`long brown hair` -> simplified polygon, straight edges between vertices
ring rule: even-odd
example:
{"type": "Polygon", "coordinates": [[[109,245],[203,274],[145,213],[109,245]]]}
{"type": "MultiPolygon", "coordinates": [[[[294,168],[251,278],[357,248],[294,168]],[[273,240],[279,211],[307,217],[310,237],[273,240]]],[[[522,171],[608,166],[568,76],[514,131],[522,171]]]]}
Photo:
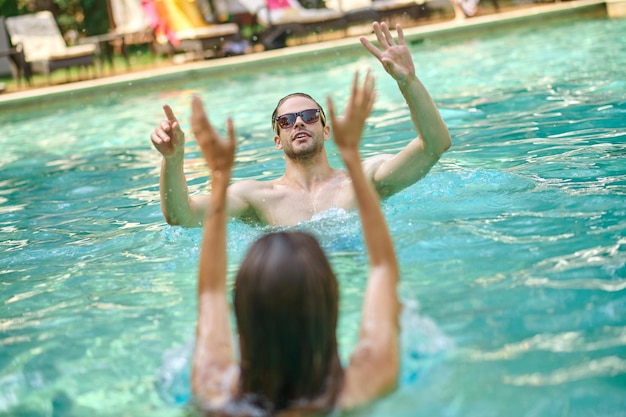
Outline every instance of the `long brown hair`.
{"type": "Polygon", "coordinates": [[[313,412],[328,411],[334,407],[342,382],[343,372],[339,361],[336,334],[338,315],[338,283],[327,258],[317,240],[305,232],[277,232],[265,235],[251,246],[236,276],[234,295],[234,306],[239,334],[241,367],[239,396],[235,400],[249,403],[250,399],[271,414],[287,408],[313,412]]]}

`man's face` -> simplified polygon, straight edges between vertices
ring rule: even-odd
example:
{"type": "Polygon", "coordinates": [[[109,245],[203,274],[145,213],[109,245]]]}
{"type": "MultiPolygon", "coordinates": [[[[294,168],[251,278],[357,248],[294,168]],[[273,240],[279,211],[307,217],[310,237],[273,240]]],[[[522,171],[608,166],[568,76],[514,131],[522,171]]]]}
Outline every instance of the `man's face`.
{"type": "MultiPolygon", "coordinates": [[[[293,126],[285,128],[279,127],[279,131],[274,138],[277,149],[282,149],[287,157],[291,159],[307,159],[320,153],[323,149],[325,140],[329,139],[330,135],[330,127],[322,125],[321,117],[315,123],[306,123],[301,116],[297,116],[293,126]]],[[[289,113],[295,113],[310,109],[318,109],[317,103],[305,97],[297,96],[288,98],[278,109],[277,114],[279,116],[289,113]]]]}

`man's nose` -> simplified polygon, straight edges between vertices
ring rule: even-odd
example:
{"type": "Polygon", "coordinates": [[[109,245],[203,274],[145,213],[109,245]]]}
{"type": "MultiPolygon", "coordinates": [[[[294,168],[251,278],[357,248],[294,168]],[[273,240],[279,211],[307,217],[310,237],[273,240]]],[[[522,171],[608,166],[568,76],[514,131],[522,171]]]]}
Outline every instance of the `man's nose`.
{"type": "Polygon", "coordinates": [[[296,118],[294,125],[297,126],[304,126],[305,124],[301,116],[299,115],[297,115],[296,118]]]}

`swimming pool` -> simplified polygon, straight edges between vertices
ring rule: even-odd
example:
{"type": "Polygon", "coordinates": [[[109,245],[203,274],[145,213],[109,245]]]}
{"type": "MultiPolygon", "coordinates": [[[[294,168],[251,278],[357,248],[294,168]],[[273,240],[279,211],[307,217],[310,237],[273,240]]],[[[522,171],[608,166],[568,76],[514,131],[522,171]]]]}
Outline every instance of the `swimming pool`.
{"type": "MultiPolygon", "coordinates": [[[[438,104],[453,136],[453,146],[425,179],[384,203],[402,269],[401,295],[404,302],[402,379],[399,390],[362,413],[374,416],[626,416],[626,164],[626,79],[626,20],[576,19],[541,26],[527,25],[461,39],[429,40],[412,46],[419,74],[438,104]]],[[[41,109],[1,113],[0,190],[0,416],[182,416],[181,402],[189,392],[183,368],[195,322],[195,278],[200,232],[165,225],[160,211],[158,189],[159,156],[149,145],[149,132],[162,116],[160,105],[169,102],[187,128],[191,94],[201,94],[214,122],[233,113],[240,141],[234,178],[272,178],[282,172],[282,156],[271,144],[269,114],[278,98],[295,90],[311,92],[321,101],[329,93],[342,105],[354,69],[369,66],[377,73],[380,95],[366,132],[363,156],[400,150],[413,128],[400,94],[376,62],[364,55],[260,73],[189,80],[171,88],[157,85],[125,94],[106,94],[41,109]]],[[[344,359],[354,344],[363,284],[363,247],[356,214],[331,211],[301,226],[315,233],[329,253],[341,283],[340,349],[344,359]]],[[[229,225],[230,272],[247,247],[264,229],[232,221],[229,225]]],[[[206,187],[206,173],[193,140],[188,140],[187,168],[193,193],[206,187]]],[[[333,166],[340,162],[331,143],[329,151],[333,166]]]]}

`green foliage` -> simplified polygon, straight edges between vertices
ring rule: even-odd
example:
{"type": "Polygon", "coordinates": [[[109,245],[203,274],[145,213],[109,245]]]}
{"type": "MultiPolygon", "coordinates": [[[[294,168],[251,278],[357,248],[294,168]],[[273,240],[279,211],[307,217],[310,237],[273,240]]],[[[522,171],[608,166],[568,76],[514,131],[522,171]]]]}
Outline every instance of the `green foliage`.
{"type": "Polygon", "coordinates": [[[0,15],[9,17],[10,16],[15,16],[21,14],[19,5],[20,1],[16,2],[15,0],[0,0],[0,15]]]}
{"type": "Polygon", "coordinates": [[[73,30],[82,35],[88,36],[96,34],[106,33],[109,29],[109,25],[107,7],[105,0],[0,0],[0,15],[7,16],[12,16],[32,13],[45,10],[49,10],[53,13],[60,28],[63,33],[73,30]]]}
{"type": "Polygon", "coordinates": [[[102,0],[82,0],[84,19],[83,23],[84,31],[80,33],[89,36],[99,34],[107,33],[111,27],[110,25],[106,1],[102,0]]]}

